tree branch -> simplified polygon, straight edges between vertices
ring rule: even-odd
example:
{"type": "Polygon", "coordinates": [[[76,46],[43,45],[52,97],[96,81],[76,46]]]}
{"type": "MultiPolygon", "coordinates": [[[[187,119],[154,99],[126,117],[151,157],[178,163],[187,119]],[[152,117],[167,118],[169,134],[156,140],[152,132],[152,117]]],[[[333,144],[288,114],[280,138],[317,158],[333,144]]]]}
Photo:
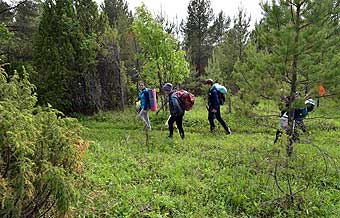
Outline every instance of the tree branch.
{"type": "Polygon", "coordinates": [[[25,0],[21,2],[14,6],[10,7],[7,8],[2,10],[1,12],[0,10],[0,15],[8,11],[15,9],[21,5],[27,2],[29,0],[25,0]]]}

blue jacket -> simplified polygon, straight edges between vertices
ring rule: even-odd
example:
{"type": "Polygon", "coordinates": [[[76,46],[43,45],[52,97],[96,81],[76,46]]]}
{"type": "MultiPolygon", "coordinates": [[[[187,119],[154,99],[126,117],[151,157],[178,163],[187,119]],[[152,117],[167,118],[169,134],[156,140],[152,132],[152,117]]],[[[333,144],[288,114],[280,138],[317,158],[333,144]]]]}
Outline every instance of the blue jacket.
{"type": "Polygon", "coordinates": [[[177,95],[176,92],[177,91],[172,91],[169,95],[169,102],[170,114],[173,116],[180,116],[184,115],[185,112],[182,108],[180,104],[180,100],[179,100],[177,95]]]}
{"type": "Polygon", "coordinates": [[[216,88],[214,86],[209,89],[208,97],[208,101],[209,111],[211,111],[213,109],[218,110],[220,108],[220,104],[218,96],[218,92],[216,88]]]}
{"type": "Polygon", "coordinates": [[[144,110],[148,110],[150,106],[149,98],[149,94],[148,93],[147,88],[143,88],[145,89],[139,91],[138,96],[138,100],[142,101],[141,102],[141,109],[144,110]]]}
{"type": "Polygon", "coordinates": [[[306,107],[305,108],[295,109],[294,112],[294,119],[298,121],[302,121],[308,114],[308,111],[306,107]]]}

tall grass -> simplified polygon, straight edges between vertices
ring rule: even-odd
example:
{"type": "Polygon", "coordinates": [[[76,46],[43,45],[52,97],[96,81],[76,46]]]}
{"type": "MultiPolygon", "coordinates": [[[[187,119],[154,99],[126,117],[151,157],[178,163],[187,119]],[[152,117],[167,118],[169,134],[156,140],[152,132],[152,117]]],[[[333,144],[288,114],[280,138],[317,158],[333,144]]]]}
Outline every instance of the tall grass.
{"type": "Polygon", "coordinates": [[[151,114],[152,129],[149,144],[145,145],[145,132],[133,108],[122,112],[100,113],[92,117],[85,117],[80,120],[86,128],[83,136],[92,142],[85,159],[85,168],[82,180],[79,183],[81,200],[74,208],[75,215],[79,217],[243,217],[251,216],[264,217],[336,217],[340,215],[339,175],[337,171],[339,154],[340,136],[339,129],[340,119],[320,119],[316,117],[335,117],[338,113],[335,102],[326,101],[305,121],[308,131],[302,134],[291,159],[289,168],[285,167],[286,160],[285,151],[285,136],[274,146],[273,141],[278,118],[271,115],[276,115],[278,110],[273,102],[261,102],[258,106],[251,108],[252,117],[244,117],[241,112],[226,114],[227,108],[222,107],[222,115],[232,130],[232,135],[226,135],[219,124],[215,134],[209,133],[209,126],[203,100],[198,99],[194,109],[186,113],[184,125],[187,137],[183,140],[175,133],[173,139],[166,138],[168,133],[164,123],[169,115],[165,111],[157,115],[151,114]],[[286,196],[290,187],[295,194],[292,202],[288,202],[286,196]],[[289,174],[290,186],[286,183],[289,174]]]}

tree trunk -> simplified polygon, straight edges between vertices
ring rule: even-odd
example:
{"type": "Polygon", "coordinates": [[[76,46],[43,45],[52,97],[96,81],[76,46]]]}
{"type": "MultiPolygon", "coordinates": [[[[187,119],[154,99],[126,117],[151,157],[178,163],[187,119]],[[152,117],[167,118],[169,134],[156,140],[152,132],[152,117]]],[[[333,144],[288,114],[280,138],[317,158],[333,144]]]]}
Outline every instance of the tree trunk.
{"type": "MultiPolygon", "coordinates": [[[[296,6],[296,13],[294,29],[295,30],[294,43],[294,48],[295,48],[293,56],[292,68],[293,70],[292,75],[290,95],[289,104],[289,112],[288,116],[289,124],[289,135],[287,149],[287,156],[291,156],[291,155],[293,151],[294,143],[294,133],[295,129],[294,124],[294,109],[292,106],[292,104],[295,99],[297,85],[298,73],[298,65],[299,53],[297,48],[298,48],[299,43],[300,23],[300,13],[301,7],[303,3],[298,3],[296,6]]],[[[294,14],[291,15],[294,16],[294,14]]]]}
{"type": "Polygon", "coordinates": [[[230,113],[232,113],[232,100],[230,95],[228,98],[228,108],[229,106],[228,111],[230,113]]]}
{"type": "MultiPolygon", "coordinates": [[[[162,91],[162,79],[160,69],[159,63],[157,63],[157,65],[158,73],[157,71],[159,82],[159,89],[161,93],[162,91]]],[[[165,99],[162,94],[161,96],[160,94],[161,101],[161,105],[165,105],[165,99]]],[[[164,110],[165,106],[164,108],[163,106],[163,112],[164,110]]]]}

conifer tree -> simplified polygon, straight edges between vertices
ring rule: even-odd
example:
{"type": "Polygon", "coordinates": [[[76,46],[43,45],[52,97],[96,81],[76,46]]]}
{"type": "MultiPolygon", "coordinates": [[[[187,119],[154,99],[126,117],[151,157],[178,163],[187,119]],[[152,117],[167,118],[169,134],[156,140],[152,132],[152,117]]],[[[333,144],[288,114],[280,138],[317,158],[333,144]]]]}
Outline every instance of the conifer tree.
{"type": "Polygon", "coordinates": [[[78,100],[73,98],[76,93],[74,91],[80,87],[84,88],[84,84],[76,79],[83,70],[81,64],[87,62],[81,59],[84,49],[83,45],[87,46],[84,37],[84,33],[77,18],[76,11],[72,1],[68,0],[56,0],[58,1],[47,0],[43,6],[43,11],[34,47],[35,61],[38,73],[37,77],[38,95],[40,103],[44,104],[49,103],[63,112],[70,112],[77,108],[77,102],[82,101],[82,97],[78,100]],[[78,81],[78,83],[73,82],[78,81]]]}
{"type": "Polygon", "coordinates": [[[13,33],[11,40],[7,41],[5,52],[7,57],[4,61],[8,63],[5,67],[10,74],[16,70],[22,74],[22,66],[24,66],[29,73],[33,73],[32,67],[33,51],[33,37],[37,29],[40,2],[35,0],[26,0],[28,1],[23,1],[14,6],[13,5],[9,5],[4,2],[0,2],[0,11],[4,11],[0,15],[0,23],[4,23],[7,27],[9,31],[13,33]]]}
{"type": "MultiPolygon", "coordinates": [[[[319,64],[326,51],[332,51],[340,42],[335,40],[339,37],[335,34],[328,34],[335,31],[339,28],[339,24],[334,24],[331,14],[338,10],[334,0],[318,1],[309,1],[299,0],[291,1],[290,0],[277,2],[267,3],[262,6],[265,13],[265,18],[261,24],[257,26],[256,33],[256,40],[259,46],[252,44],[248,47],[246,54],[246,61],[243,63],[238,63],[236,68],[242,88],[242,92],[248,95],[253,99],[260,96],[267,98],[278,98],[283,95],[289,96],[289,132],[291,133],[287,147],[287,154],[291,155],[293,151],[293,116],[294,108],[304,107],[303,98],[299,100],[295,99],[296,92],[306,93],[309,96],[313,96],[313,92],[309,92],[305,87],[311,87],[318,83],[321,75],[325,75],[320,68],[314,66],[319,64]]],[[[329,67],[324,66],[325,69],[329,67]]]]}
{"type": "Polygon", "coordinates": [[[210,0],[190,0],[188,8],[188,15],[187,20],[183,28],[185,39],[184,40],[186,50],[190,58],[191,64],[194,65],[197,76],[202,76],[204,72],[204,68],[208,65],[208,58],[210,57],[212,50],[212,46],[209,39],[210,37],[209,33],[209,29],[214,18],[213,11],[210,4],[210,0]]]}
{"type": "Polygon", "coordinates": [[[76,200],[75,179],[80,173],[82,169],[82,158],[88,146],[89,145],[80,138],[80,126],[75,119],[61,118],[59,112],[49,107],[43,107],[37,106],[37,99],[34,92],[35,86],[29,82],[27,73],[25,71],[21,79],[16,73],[9,77],[0,64],[0,118],[3,122],[0,122],[0,182],[1,186],[0,191],[0,217],[64,217],[67,211],[76,200]]]}
{"type": "Polygon", "coordinates": [[[230,26],[230,21],[231,23],[230,17],[225,17],[225,16],[222,10],[219,13],[214,20],[214,21],[210,29],[211,44],[215,47],[219,45],[223,42],[223,38],[227,32],[230,26]]]}
{"type": "MultiPolygon", "coordinates": [[[[101,6],[102,10],[106,13],[111,28],[115,29],[116,35],[114,40],[118,40],[119,52],[119,57],[121,62],[121,66],[126,70],[122,75],[123,77],[127,76],[127,78],[137,80],[138,74],[135,70],[139,67],[135,65],[138,61],[136,59],[137,55],[136,54],[138,48],[136,48],[136,40],[134,35],[132,32],[132,23],[133,19],[132,14],[128,7],[127,1],[123,0],[105,0],[101,6]]],[[[127,96],[125,97],[131,98],[131,96],[127,96]]],[[[123,89],[127,89],[124,86],[123,89]]]]}
{"type": "Polygon", "coordinates": [[[105,13],[101,13],[99,22],[101,30],[99,34],[99,41],[100,49],[97,57],[98,63],[97,68],[100,81],[101,93],[101,101],[103,105],[103,109],[119,109],[123,110],[125,108],[127,96],[126,95],[127,91],[125,78],[127,74],[122,70],[124,69],[123,64],[121,61],[119,43],[117,30],[110,27],[108,18],[105,13]]]}

